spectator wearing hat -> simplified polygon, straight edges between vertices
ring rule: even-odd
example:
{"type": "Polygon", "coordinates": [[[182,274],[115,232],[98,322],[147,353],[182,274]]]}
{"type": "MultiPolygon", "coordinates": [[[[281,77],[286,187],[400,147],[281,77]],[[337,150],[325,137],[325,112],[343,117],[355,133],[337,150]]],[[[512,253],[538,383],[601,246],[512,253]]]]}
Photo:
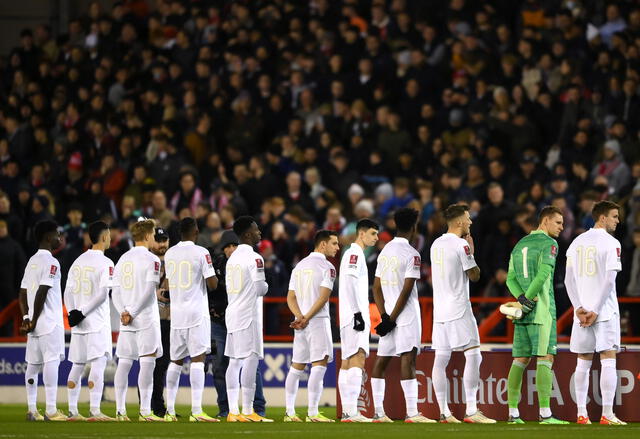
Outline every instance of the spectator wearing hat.
{"type": "Polygon", "coordinates": [[[590,176],[595,180],[599,176],[606,177],[610,194],[618,193],[622,188],[628,184],[631,177],[630,169],[623,159],[621,154],[620,145],[617,140],[613,139],[605,142],[603,147],[602,160],[594,166],[590,176]]]}
{"type": "MultiPolygon", "coordinates": [[[[227,333],[225,322],[225,313],[227,305],[226,276],[226,264],[229,258],[239,245],[239,240],[236,234],[231,230],[226,230],[222,235],[213,258],[213,263],[218,281],[216,290],[208,290],[209,308],[211,319],[212,369],[217,396],[217,402],[219,410],[217,417],[226,418],[229,412],[225,376],[230,359],[224,355],[227,333]]],[[[264,416],[266,409],[266,402],[263,391],[262,375],[258,369],[256,377],[256,389],[254,401],[254,411],[261,416],[264,416]]]]}

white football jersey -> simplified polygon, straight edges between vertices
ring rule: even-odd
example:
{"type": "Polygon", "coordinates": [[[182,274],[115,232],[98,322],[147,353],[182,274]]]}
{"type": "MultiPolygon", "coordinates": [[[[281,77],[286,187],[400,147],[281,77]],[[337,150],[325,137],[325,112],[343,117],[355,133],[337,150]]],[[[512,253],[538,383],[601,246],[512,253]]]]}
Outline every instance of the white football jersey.
{"type": "Polygon", "coordinates": [[[591,228],[574,239],[567,251],[567,267],[572,266],[578,296],[581,304],[588,311],[595,311],[595,307],[604,299],[604,301],[597,318],[597,322],[610,320],[614,314],[619,314],[619,309],[615,286],[605,293],[607,297],[602,299],[601,295],[607,282],[607,271],[621,272],[621,243],[602,228],[591,228]]]}
{"type": "Polygon", "coordinates": [[[154,289],[152,293],[148,292],[148,283],[154,283],[158,286],[161,263],[160,259],[143,246],[136,246],[131,249],[121,256],[115,267],[113,282],[115,287],[119,287],[120,300],[126,309],[130,309],[135,303],[139,302],[142,294],[153,294],[153,300],[149,300],[150,305],[141,310],[129,325],[120,325],[120,331],[136,331],[147,328],[153,324],[159,325],[159,311],[154,289]]]}
{"type": "MultiPolygon", "coordinates": [[[[332,291],[336,275],[336,270],[332,263],[328,261],[324,254],[317,252],[312,252],[298,263],[292,272],[289,285],[289,290],[294,292],[301,312],[305,314],[310,310],[317,301],[320,295],[320,288],[325,287],[332,291]]],[[[329,318],[329,306],[328,302],[311,318],[329,318]]]]}
{"type": "MultiPolygon", "coordinates": [[[[114,264],[102,251],[89,249],[75,260],[70,268],[65,289],[65,303],[68,312],[75,308],[79,310],[93,300],[96,294],[105,289],[111,289],[113,284],[114,264]]],[[[72,333],[83,334],[101,331],[106,326],[110,327],[110,316],[109,295],[107,294],[104,301],[91,312],[85,315],[85,319],[72,328],[72,333]]]]}
{"type": "Polygon", "coordinates": [[[182,241],[167,250],[164,258],[166,274],[168,280],[171,302],[171,327],[175,329],[184,329],[198,326],[204,318],[209,319],[206,279],[216,275],[213,266],[211,256],[208,250],[190,241],[182,241]]]}
{"type": "Polygon", "coordinates": [[[262,297],[258,296],[255,285],[259,281],[265,281],[264,262],[262,256],[254,251],[252,247],[246,244],[240,244],[228,260],[226,266],[226,274],[225,278],[228,300],[228,304],[225,314],[225,320],[228,334],[248,328],[254,320],[262,326],[262,297]]]}
{"type": "MultiPolygon", "coordinates": [[[[379,277],[385,303],[385,309],[388,314],[392,312],[403,288],[404,282],[406,278],[420,279],[421,258],[417,250],[410,245],[406,238],[396,237],[385,245],[378,257],[375,277],[379,277]]],[[[397,326],[405,326],[415,324],[420,325],[420,310],[416,283],[413,288],[406,304],[396,320],[397,326]]]]}
{"type": "Polygon", "coordinates": [[[477,266],[467,241],[452,233],[445,233],[434,241],[431,247],[430,252],[432,271],[433,300],[434,312],[434,322],[445,322],[461,318],[467,309],[471,309],[471,304],[469,300],[469,279],[465,271],[477,266]]]}
{"type": "Polygon", "coordinates": [[[53,257],[49,250],[40,249],[28,260],[21,283],[21,288],[27,290],[27,302],[29,310],[28,314],[30,319],[33,320],[34,302],[39,285],[49,286],[50,288],[47,293],[45,303],[34,330],[29,334],[33,336],[40,336],[48,334],[54,330],[56,326],[63,327],[63,319],[62,296],[60,283],[61,279],[60,265],[57,259],[53,257]]]}
{"type": "Polygon", "coordinates": [[[350,247],[344,252],[340,265],[339,288],[339,319],[341,328],[349,325],[353,317],[355,308],[361,313],[366,326],[370,324],[369,301],[369,287],[368,270],[363,250],[357,243],[352,243],[350,247]],[[346,289],[348,284],[355,289],[356,293],[355,298],[356,303],[352,303],[353,299],[346,289]]]}

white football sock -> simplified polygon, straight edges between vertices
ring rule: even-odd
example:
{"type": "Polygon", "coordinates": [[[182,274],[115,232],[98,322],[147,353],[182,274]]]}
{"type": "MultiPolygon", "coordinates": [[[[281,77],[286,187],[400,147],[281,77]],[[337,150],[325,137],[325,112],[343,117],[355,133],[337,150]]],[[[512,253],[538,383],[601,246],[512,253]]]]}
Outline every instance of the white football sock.
{"type": "Polygon", "coordinates": [[[78,408],[77,406],[79,398],[81,387],[81,380],[82,374],[84,370],[85,364],[83,363],[73,363],[72,367],[69,373],[67,381],[68,403],[69,411],[71,415],[78,415],[78,408]]]}
{"type": "Polygon", "coordinates": [[[289,416],[293,416],[295,413],[295,403],[298,390],[299,386],[299,381],[303,374],[304,374],[304,370],[298,370],[290,366],[285,382],[286,413],[289,416]]]}
{"type": "Polygon", "coordinates": [[[240,389],[240,373],[242,368],[243,360],[240,359],[230,358],[228,366],[225,375],[225,379],[228,401],[229,413],[236,415],[239,414],[238,402],[240,389]]]}
{"type": "Polygon", "coordinates": [[[253,412],[253,403],[255,395],[256,383],[256,373],[259,360],[256,354],[252,354],[243,360],[243,365],[240,378],[242,394],[242,414],[247,415],[251,415],[253,412]]]}
{"type": "Polygon", "coordinates": [[[600,387],[602,398],[602,415],[610,419],[614,416],[613,407],[617,384],[616,358],[610,359],[601,359],[601,364],[600,387]]]}
{"type": "Polygon", "coordinates": [[[156,357],[147,357],[149,356],[139,358],[140,369],[138,377],[138,384],[140,395],[140,415],[147,416],[152,413],[151,408],[151,399],[153,388],[153,372],[155,367],[156,357]]]}
{"type": "Polygon", "coordinates": [[[96,414],[100,413],[101,400],[104,387],[104,373],[108,360],[106,356],[103,356],[91,361],[91,367],[88,379],[90,391],[90,414],[96,414]]]}
{"type": "Polygon", "coordinates": [[[447,395],[447,386],[446,369],[451,355],[451,351],[442,351],[436,350],[432,373],[432,381],[434,390],[441,414],[447,417],[451,416],[451,412],[448,406],[447,395]]]}
{"type": "Polygon", "coordinates": [[[45,387],[46,405],[46,413],[51,414],[55,413],[57,410],[57,399],[58,377],[58,371],[60,363],[59,359],[56,360],[45,362],[43,369],[43,382],[45,387]]]}
{"type": "Polygon", "coordinates": [[[42,364],[33,364],[27,363],[27,368],[25,374],[25,384],[27,395],[28,409],[31,413],[37,411],[37,397],[38,379],[38,375],[42,369],[42,364]]]}
{"type": "Polygon", "coordinates": [[[514,418],[518,418],[520,417],[519,410],[518,408],[509,408],[509,416],[511,416],[514,418]]]}
{"type": "Polygon", "coordinates": [[[176,397],[178,392],[180,375],[181,375],[182,365],[179,365],[173,362],[170,362],[167,370],[166,379],[166,399],[167,413],[174,415],[176,414],[175,409],[176,397]]]}
{"type": "Polygon", "coordinates": [[[340,369],[338,375],[338,391],[340,396],[342,409],[342,413],[348,415],[347,409],[348,401],[348,384],[347,369],[340,369]]]}
{"type": "Polygon", "coordinates": [[[357,367],[353,367],[347,370],[348,396],[348,403],[347,407],[348,413],[351,416],[357,415],[359,412],[358,405],[358,401],[361,390],[362,384],[363,370],[357,367]]]}
{"type": "Polygon", "coordinates": [[[540,417],[547,418],[553,415],[552,414],[550,407],[540,407],[539,410],[540,417]]]}
{"type": "Polygon", "coordinates": [[[384,378],[371,378],[372,393],[374,404],[375,410],[375,414],[379,416],[384,416],[385,412],[384,411],[385,384],[386,382],[384,378]]]}
{"type": "Polygon", "coordinates": [[[308,389],[308,416],[315,416],[319,414],[318,406],[323,390],[323,380],[327,368],[324,366],[312,366],[307,387],[308,389]]]}
{"type": "Polygon", "coordinates": [[[192,414],[199,414],[203,412],[202,405],[202,398],[204,387],[205,376],[204,367],[204,362],[191,362],[190,371],[191,399],[192,397],[192,414]]]}
{"type": "Polygon", "coordinates": [[[128,387],[128,376],[134,360],[119,358],[114,379],[114,384],[116,403],[117,413],[125,415],[126,413],[126,395],[128,387]]]}
{"type": "Polygon", "coordinates": [[[463,384],[465,389],[466,407],[466,416],[473,416],[477,411],[477,395],[480,377],[480,367],[482,360],[481,352],[479,348],[475,348],[464,351],[465,359],[465,366],[463,374],[463,384]]]}
{"type": "Polygon", "coordinates": [[[417,405],[418,389],[418,384],[417,379],[413,379],[403,380],[400,381],[402,389],[404,394],[406,407],[406,413],[407,417],[412,417],[418,415],[417,405]]]}
{"type": "Polygon", "coordinates": [[[589,379],[590,369],[592,364],[592,360],[585,360],[578,358],[574,375],[574,384],[577,409],[577,416],[582,416],[587,417],[588,415],[586,407],[587,403],[587,398],[589,386],[589,379]]]}

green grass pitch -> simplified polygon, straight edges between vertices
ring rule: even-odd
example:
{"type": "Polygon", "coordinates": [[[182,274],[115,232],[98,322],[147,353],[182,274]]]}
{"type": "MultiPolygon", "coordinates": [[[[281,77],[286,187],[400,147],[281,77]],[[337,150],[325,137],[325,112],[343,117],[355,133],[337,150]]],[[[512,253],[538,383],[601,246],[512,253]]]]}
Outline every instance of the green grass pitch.
{"type": "MultiPolygon", "coordinates": [[[[47,438],[58,439],[93,438],[180,438],[225,439],[247,437],[258,439],[285,439],[293,437],[326,439],[345,438],[387,439],[421,437],[429,434],[429,439],[448,437],[459,439],[497,439],[544,435],[545,439],[565,439],[572,436],[582,439],[629,438],[640,437],[640,423],[622,427],[612,427],[596,425],[580,426],[575,424],[564,426],[543,426],[533,422],[517,426],[500,423],[493,425],[406,424],[399,422],[392,424],[291,424],[282,422],[283,408],[269,408],[267,415],[275,419],[274,424],[230,424],[223,422],[216,424],[201,424],[191,423],[184,417],[177,423],[140,423],[135,421],[130,423],[30,423],[25,421],[26,406],[22,405],[0,405],[0,438],[47,438]]],[[[103,411],[111,416],[115,413],[114,404],[103,404],[103,411]]],[[[330,417],[335,417],[335,408],[325,408],[324,413],[330,417]]],[[[178,413],[188,415],[189,407],[178,407],[178,413]]],[[[133,420],[137,407],[131,406],[127,410],[133,420]]],[[[89,408],[81,403],[80,410],[86,417],[89,408]]],[[[209,408],[209,415],[216,415],[215,408],[209,408]]]]}

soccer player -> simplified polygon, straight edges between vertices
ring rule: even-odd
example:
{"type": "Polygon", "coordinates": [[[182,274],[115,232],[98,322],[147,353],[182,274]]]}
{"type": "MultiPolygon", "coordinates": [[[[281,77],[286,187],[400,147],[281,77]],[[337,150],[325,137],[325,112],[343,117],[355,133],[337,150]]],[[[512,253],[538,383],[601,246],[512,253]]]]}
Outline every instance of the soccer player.
{"type": "Polygon", "coordinates": [[[295,402],[300,379],[308,362],[312,364],[308,384],[308,414],[305,422],[336,422],[319,413],[318,406],[323,388],[323,379],[329,362],[333,361],[333,350],[328,301],[332,291],[336,275],[335,267],[326,258],[334,257],[339,249],[338,235],[335,231],[321,230],[316,233],[314,240],[314,251],[300,261],[292,271],[287,298],[288,305],[296,320],[291,325],[294,330],[294,337],[292,363],[285,382],[286,400],[286,415],[283,422],[302,422],[295,412],[295,402]]]}
{"type": "Polygon", "coordinates": [[[338,385],[343,408],[341,422],[372,422],[358,411],[358,399],[361,390],[365,361],[369,354],[369,336],[370,320],[368,294],[369,290],[369,283],[368,270],[365,258],[364,250],[377,242],[379,227],[377,223],[369,219],[361,219],[356,226],[356,241],[344,252],[340,265],[339,288],[339,313],[342,361],[338,379],[338,385]]]}
{"type": "Polygon", "coordinates": [[[67,380],[70,421],[115,421],[115,419],[101,413],[100,406],[104,384],[104,372],[108,361],[112,356],[112,346],[109,295],[113,283],[114,263],[104,255],[104,251],[110,247],[111,237],[109,225],[102,221],[97,221],[89,225],[88,231],[92,247],[76,259],[70,268],[63,299],[68,312],[68,320],[72,330],[69,352],[69,359],[73,364],[67,380]],[[88,419],[79,414],[77,406],[81,388],[81,379],[86,363],[91,363],[91,368],[88,380],[88,386],[90,390],[90,415],[88,419]]]}
{"type": "Polygon", "coordinates": [[[394,422],[384,413],[385,372],[391,358],[400,356],[401,368],[401,379],[400,383],[404,393],[407,412],[405,422],[412,423],[427,423],[435,421],[422,416],[417,409],[418,384],[415,372],[416,358],[419,353],[421,344],[421,323],[416,281],[420,276],[421,259],[419,253],[410,245],[410,241],[415,237],[418,212],[410,208],[400,208],[393,214],[398,236],[385,245],[377,259],[377,265],[373,287],[373,294],[378,309],[382,317],[382,322],[375,328],[380,338],[378,346],[377,359],[373,369],[371,383],[375,409],[373,423],[394,422]]]}
{"type": "Polygon", "coordinates": [[[20,331],[27,334],[25,382],[28,406],[27,421],[66,421],[67,417],[56,407],[57,397],[58,373],[60,361],[64,359],[64,330],[62,314],[62,297],[60,283],[60,264],[50,253],[60,246],[60,236],[57,225],[54,221],[44,220],[35,225],[34,233],[39,249],[28,261],[20,287],[19,301],[23,319],[20,331]],[[46,408],[44,417],[37,409],[36,404],[37,397],[38,375],[42,370],[46,399],[46,408]]]}
{"type": "Polygon", "coordinates": [[[553,284],[553,278],[558,250],[556,239],[563,229],[563,215],[557,207],[547,206],[541,210],[538,220],[538,229],[521,239],[512,250],[509,263],[507,286],[522,307],[523,317],[514,321],[515,327],[512,354],[514,358],[508,377],[508,394],[509,414],[508,423],[517,424],[525,423],[519,416],[518,404],[520,400],[523,374],[532,357],[537,357],[536,376],[536,383],[539,405],[539,423],[544,424],[567,424],[569,422],[553,418],[550,407],[550,398],[553,381],[552,364],[557,351],[556,312],[553,284]]]}
{"type": "Polygon", "coordinates": [[[115,418],[119,421],[129,421],[126,411],[126,394],[128,386],[128,375],[134,361],[139,360],[140,366],[138,381],[140,396],[139,422],[161,422],[165,419],[155,415],[150,408],[153,385],[153,374],[156,358],[163,355],[158,307],[156,297],[156,289],[159,283],[160,261],[158,257],[152,254],[148,249],[154,245],[155,222],[151,218],[134,223],[131,227],[131,233],[135,246],[120,257],[115,267],[112,294],[113,303],[120,315],[121,325],[116,347],[118,362],[114,382],[117,414],[115,418]]]}
{"type": "Polygon", "coordinates": [[[480,279],[480,270],[474,259],[474,243],[470,232],[471,220],[468,206],[459,204],[449,205],[444,212],[444,218],[447,223],[447,232],[433,242],[430,251],[432,267],[433,302],[434,311],[433,326],[433,348],[436,352],[432,372],[433,385],[440,410],[440,423],[459,423],[460,421],[452,415],[447,402],[447,385],[446,370],[452,351],[463,351],[465,358],[465,367],[463,373],[463,382],[465,390],[466,409],[464,422],[488,424],[497,422],[485,416],[477,407],[477,394],[479,383],[480,367],[482,360],[478,329],[469,298],[469,280],[476,282],[480,279]]]}
{"type": "Polygon", "coordinates": [[[181,241],[165,253],[165,263],[171,301],[170,364],[167,373],[167,410],[165,421],[176,422],[175,403],[183,361],[186,356],[191,356],[190,375],[192,406],[189,422],[219,422],[219,420],[208,415],[202,410],[202,397],[205,379],[204,362],[206,355],[211,352],[210,324],[207,293],[207,287],[215,290],[218,282],[209,251],[203,247],[196,245],[199,231],[195,219],[186,216],[179,223],[181,241]]]}
{"type": "Polygon", "coordinates": [[[619,309],[616,293],[616,275],[621,269],[621,243],[612,236],[619,222],[619,205],[609,201],[600,201],[593,206],[592,214],[595,224],[593,228],[580,235],[572,242],[567,251],[567,259],[565,285],[575,311],[575,315],[570,344],[570,350],[578,355],[574,381],[578,412],[577,424],[591,424],[586,408],[589,383],[589,375],[594,351],[599,353],[601,362],[600,389],[602,397],[602,415],[599,424],[612,425],[627,425],[613,413],[613,407],[617,384],[616,355],[620,348],[620,324],[619,309]]]}
{"type": "Polygon", "coordinates": [[[240,244],[227,261],[225,281],[227,288],[228,305],[225,316],[227,331],[225,354],[230,360],[225,374],[229,407],[228,422],[274,422],[257,414],[253,410],[258,362],[263,358],[262,309],[262,298],[268,291],[264,270],[264,259],[252,248],[261,240],[261,233],[254,219],[248,216],[241,216],[234,222],[233,229],[238,237],[240,244]],[[242,414],[239,410],[238,402],[240,390],[242,390],[242,414]]]}

